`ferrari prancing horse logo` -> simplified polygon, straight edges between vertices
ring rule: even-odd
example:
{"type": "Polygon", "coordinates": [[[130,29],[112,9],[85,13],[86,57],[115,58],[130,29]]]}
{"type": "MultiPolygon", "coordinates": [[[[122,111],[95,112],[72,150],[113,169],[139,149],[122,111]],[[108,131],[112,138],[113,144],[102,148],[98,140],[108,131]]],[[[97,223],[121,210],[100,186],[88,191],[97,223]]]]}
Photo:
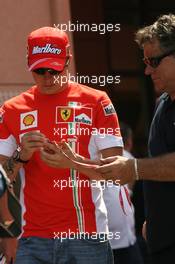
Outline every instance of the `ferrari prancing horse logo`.
{"type": "Polygon", "coordinates": [[[71,114],[71,109],[68,109],[64,108],[66,109],[61,109],[61,116],[64,121],[68,120],[71,114]]]}

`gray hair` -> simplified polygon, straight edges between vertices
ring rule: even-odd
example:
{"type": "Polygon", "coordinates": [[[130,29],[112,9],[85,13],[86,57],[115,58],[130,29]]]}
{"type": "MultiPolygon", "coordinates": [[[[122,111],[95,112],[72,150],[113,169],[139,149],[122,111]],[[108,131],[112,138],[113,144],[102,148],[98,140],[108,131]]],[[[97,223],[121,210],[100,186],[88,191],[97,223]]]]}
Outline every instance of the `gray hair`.
{"type": "Polygon", "coordinates": [[[162,49],[162,51],[168,51],[175,50],[175,15],[171,14],[167,15],[163,15],[158,18],[152,25],[139,29],[136,33],[136,37],[135,39],[138,44],[141,47],[139,48],[143,48],[143,45],[147,42],[153,42],[156,40],[158,40],[160,44],[160,49],[162,49]]]}

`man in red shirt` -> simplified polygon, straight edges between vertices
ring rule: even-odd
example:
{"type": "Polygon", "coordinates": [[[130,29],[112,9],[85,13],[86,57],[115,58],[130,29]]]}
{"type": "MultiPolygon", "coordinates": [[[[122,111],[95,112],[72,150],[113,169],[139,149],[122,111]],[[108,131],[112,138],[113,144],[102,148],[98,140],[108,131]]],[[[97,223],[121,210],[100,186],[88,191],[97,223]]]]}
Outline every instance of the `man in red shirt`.
{"type": "MultiPolygon", "coordinates": [[[[22,186],[20,201],[22,208],[22,232],[17,252],[16,264],[67,263],[85,264],[90,262],[94,264],[112,264],[112,257],[108,239],[107,211],[103,199],[101,186],[99,181],[91,182],[88,177],[72,168],[70,161],[70,169],[64,167],[64,160],[58,168],[54,168],[44,161],[44,153],[51,151],[47,147],[49,142],[59,142],[63,139],[67,141],[75,152],[89,159],[99,159],[101,156],[105,158],[109,156],[121,155],[123,145],[116,114],[112,104],[105,92],[99,91],[77,83],[69,82],[67,70],[70,58],[70,50],[69,41],[66,33],[50,26],[34,30],[28,37],[28,65],[36,84],[25,92],[5,102],[1,109],[2,116],[0,127],[0,161],[12,181],[19,170],[22,186]]],[[[5,240],[6,244],[4,252],[8,260],[16,258],[11,252],[11,246],[5,240]]]]}

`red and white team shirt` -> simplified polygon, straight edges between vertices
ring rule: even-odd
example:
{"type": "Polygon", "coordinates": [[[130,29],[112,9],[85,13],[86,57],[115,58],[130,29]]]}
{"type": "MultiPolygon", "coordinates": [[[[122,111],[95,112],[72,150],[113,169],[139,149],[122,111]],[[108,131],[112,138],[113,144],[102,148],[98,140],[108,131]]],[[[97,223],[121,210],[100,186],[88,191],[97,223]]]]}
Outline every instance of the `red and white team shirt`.
{"type": "MultiPolygon", "coordinates": [[[[20,142],[21,136],[30,131],[39,131],[44,134],[50,140],[58,141],[65,139],[78,154],[93,159],[98,157],[101,150],[117,146],[121,147],[123,144],[119,128],[117,116],[110,100],[105,92],[100,91],[75,83],[70,83],[66,89],[58,94],[50,95],[41,94],[35,86],[18,96],[6,101],[0,111],[0,155],[11,156],[20,142]]],[[[55,233],[72,232],[76,234],[81,232],[94,233],[108,232],[107,213],[102,194],[102,190],[100,184],[93,185],[86,176],[72,169],[58,169],[49,167],[41,160],[39,151],[34,153],[31,159],[20,171],[22,186],[20,201],[21,200],[23,219],[23,237],[34,236],[52,238],[55,233]]]]}

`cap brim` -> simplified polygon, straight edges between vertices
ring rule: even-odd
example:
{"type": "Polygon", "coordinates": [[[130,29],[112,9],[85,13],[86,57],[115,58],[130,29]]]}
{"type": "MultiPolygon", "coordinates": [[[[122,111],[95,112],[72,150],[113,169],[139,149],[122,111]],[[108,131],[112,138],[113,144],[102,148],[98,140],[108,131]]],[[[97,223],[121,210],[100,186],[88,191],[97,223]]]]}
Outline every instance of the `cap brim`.
{"type": "Polygon", "coordinates": [[[29,64],[29,71],[32,71],[39,68],[50,68],[58,71],[62,71],[64,68],[66,62],[66,58],[61,58],[57,59],[53,58],[42,58],[44,59],[40,59],[29,64]]]}

